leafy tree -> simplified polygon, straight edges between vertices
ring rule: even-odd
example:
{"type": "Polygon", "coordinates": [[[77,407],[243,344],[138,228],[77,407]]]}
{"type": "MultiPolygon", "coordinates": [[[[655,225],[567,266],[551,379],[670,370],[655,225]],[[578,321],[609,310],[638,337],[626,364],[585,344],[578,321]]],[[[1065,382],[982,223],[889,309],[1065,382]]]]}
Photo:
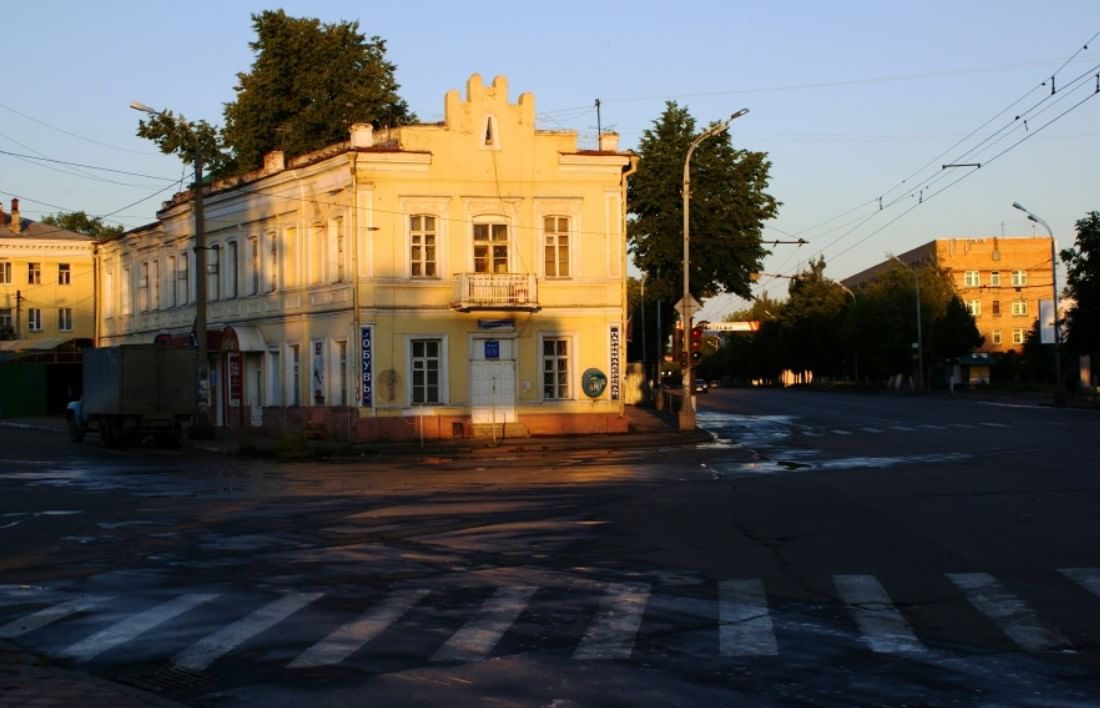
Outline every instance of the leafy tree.
{"type": "MultiPolygon", "coordinates": [[[[733,149],[728,131],[701,142],[692,157],[690,282],[693,295],[704,298],[725,291],[748,298],[751,274],[758,271],[766,252],[761,243],[762,222],[775,217],[781,204],[766,192],[771,164],[764,153],[733,149]]],[[[631,213],[628,235],[635,264],[647,275],[647,288],[663,301],[676,302],[682,295],[683,233],[682,226],[682,184],[684,160],[696,132],[695,122],[686,109],[668,101],[665,111],[643,135],[639,145],[639,169],[629,183],[629,206],[631,213]]]]}
{"type": "Polygon", "coordinates": [[[99,240],[120,236],[124,230],[122,226],[106,226],[100,217],[91,217],[83,211],[75,211],[73,212],[60,212],[56,214],[48,214],[42,218],[42,223],[91,236],[99,240]]]}
{"type": "Polygon", "coordinates": [[[838,284],[824,276],[825,260],[821,257],[810,261],[809,268],[790,280],[788,300],[782,310],[781,320],[786,368],[796,371],[813,371],[816,376],[839,376],[845,373],[845,355],[846,343],[843,338],[842,326],[850,298],[838,284]]]}
{"type": "Polygon", "coordinates": [[[225,105],[224,142],[232,154],[231,171],[244,172],[261,166],[264,153],[281,148],[291,157],[346,139],[348,126],[356,122],[369,122],[376,126],[405,124],[414,119],[405,101],[398,96],[394,65],[385,59],[385,41],[375,35],[367,41],[356,22],[322,23],[316,18],[291,18],[282,10],[267,10],[251,17],[257,39],[249,44],[256,57],[250,72],[237,74],[236,100],[225,105]]]}
{"type": "Polygon", "coordinates": [[[1076,223],[1077,235],[1074,247],[1062,251],[1060,255],[1067,271],[1066,294],[1075,302],[1066,314],[1066,342],[1068,347],[1077,353],[1090,355],[1095,367],[1100,357],[1100,212],[1093,211],[1076,223]]]}
{"type": "Polygon", "coordinates": [[[941,315],[933,321],[929,341],[931,352],[944,359],[952,362],[981,346],[984,340],[977,327],[975,320],[960,297],[956,294],[948,300],[941,315]]]}
{"type": "Polygon", "coordinates": [[[189,165],[194,163],[197,155],[201,154],[204,165],[204,172],[216,175],[224,173],[230,161],[230,156],[224,151],[220,135],[217,129],[204,120],[193,122],[187,120],[182,114],[178,116],[169,110],[163,110],[140,121],[136,135],[154,141],[164,154],[176,154],[189,165]]]}

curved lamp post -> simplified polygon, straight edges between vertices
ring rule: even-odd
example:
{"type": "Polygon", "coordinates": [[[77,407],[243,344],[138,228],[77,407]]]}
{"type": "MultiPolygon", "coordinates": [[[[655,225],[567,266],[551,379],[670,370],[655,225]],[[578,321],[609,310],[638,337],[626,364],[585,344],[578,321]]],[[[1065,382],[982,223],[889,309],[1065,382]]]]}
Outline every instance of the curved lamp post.
{"type": "Polygon", "coordinates": [[[1026,208],[1018,202],[1014,202],[1011,206],[1025,213],[1030,221],[1040,224],[1047,231],[1051,244],[1051,257],[1053,324],[1055,352],[1055,380],[1054,401],[1055,405],[1060,405],[1064,402],[1063,397],[1061,369],[1061,339],[1059,321],[1059,302],[1056,269],[1056,251],[1055,240],[1050,226],[1046,221],[1026,208]]]}
{"type": "Polygon", "coordinates": [[[683,210],[683,290],[681,303],[683,307],[683,351],[686,357],[682,385],[682,399],[679,415],[679,429],[683,431],[694,430],[696,426],[695,403],[693,392],[692,362],[690,355],[690,337],[694,312],[691,310],[689,245],[690,233],[690,160],[697,147],[704,141],[725,131],[732,121],[748,113],[750,109],[744,108],[731,115],[728,119],[715,124],[694,138],[689,147],[684,162],[682,188],[683,210]]]}

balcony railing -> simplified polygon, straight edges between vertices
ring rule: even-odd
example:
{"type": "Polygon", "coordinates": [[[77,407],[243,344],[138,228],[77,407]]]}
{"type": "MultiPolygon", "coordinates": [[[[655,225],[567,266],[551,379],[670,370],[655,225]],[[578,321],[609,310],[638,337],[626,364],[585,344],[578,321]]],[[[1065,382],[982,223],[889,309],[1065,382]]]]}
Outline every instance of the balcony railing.
{"type": "Polygon", "coordinates": [[[521,310],[536,311],[540,309],[538,302],[537,280],[534,274],[511,274],[461,273],[456,275],[456,290],[452,308],[466,312],[477,310],[521,310]]]}

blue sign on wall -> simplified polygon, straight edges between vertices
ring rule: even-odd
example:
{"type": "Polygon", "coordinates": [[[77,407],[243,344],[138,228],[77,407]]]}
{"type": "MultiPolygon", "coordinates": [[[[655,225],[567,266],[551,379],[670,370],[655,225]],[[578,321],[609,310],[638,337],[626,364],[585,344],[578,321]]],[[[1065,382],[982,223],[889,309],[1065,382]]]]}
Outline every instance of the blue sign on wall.
{"type": "Polygon", "coordinates": [[[372,369],[373,361],[372,338],[372,327],[368,326],[361,326],[361,372],[362,386],[361,405],[364,407],[371,407],[373,403],[373,392],[372,369]]]}
{"type": "Polygon", "coordinates": [[[486,340],[484,343],[484,353],[485,359],[500,359],[500,344],[499,340],[486,340]]]}

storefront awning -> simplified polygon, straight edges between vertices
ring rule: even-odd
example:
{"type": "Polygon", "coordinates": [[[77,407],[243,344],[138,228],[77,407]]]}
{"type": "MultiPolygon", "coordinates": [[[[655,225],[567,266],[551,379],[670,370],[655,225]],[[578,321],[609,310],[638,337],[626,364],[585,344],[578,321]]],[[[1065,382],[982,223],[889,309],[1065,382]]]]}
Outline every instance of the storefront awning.
{"type": "Polygon", "coordinates": [[[233,325],[225,328],[222,333],[223,337],[222,345],[224,350],[229,351],[256,352],[263,352],[267,350],[266,342],[259,328],[255,326],[241,325],[233,325]]]}
{"type": "Polygon", "coordinates": [[[59,346],[73,340],[72,336],[57,336],[53,337],[30,338],[4,341],[0,341],[0,351],[47,351],[55,349],[59,346]]]}

